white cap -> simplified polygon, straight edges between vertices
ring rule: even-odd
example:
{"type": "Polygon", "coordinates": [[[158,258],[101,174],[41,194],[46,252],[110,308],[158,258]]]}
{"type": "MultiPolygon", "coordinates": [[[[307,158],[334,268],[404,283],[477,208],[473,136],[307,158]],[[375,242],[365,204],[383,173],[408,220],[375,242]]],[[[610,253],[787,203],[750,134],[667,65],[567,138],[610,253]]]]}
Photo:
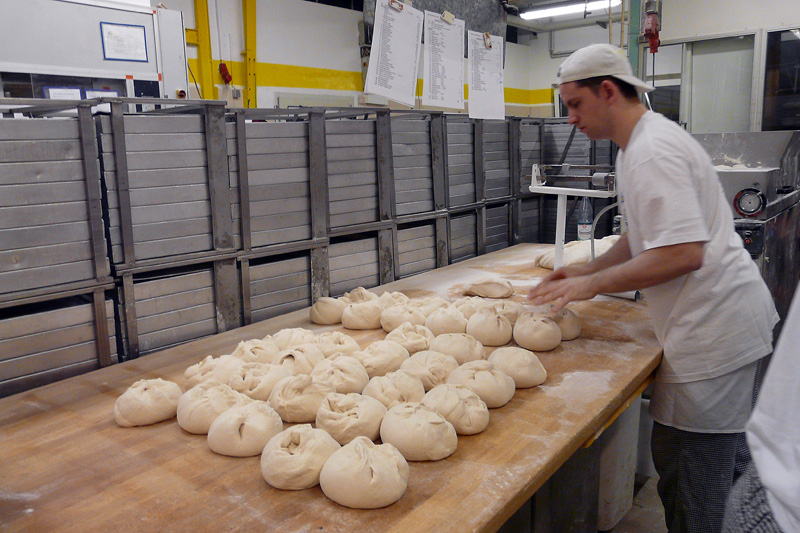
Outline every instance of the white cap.
{"type": "Polygon", "coordinates": [[[625,82],[635,87],[639,94],[655,90],[653,86],[644,82],[633,75],[631,66],[623,50],[618,47],[608,44],[593,44],[577,50],[561,64],[558,73],[558,84],[582,80],[595,77],[610,76],[625,82]]]}

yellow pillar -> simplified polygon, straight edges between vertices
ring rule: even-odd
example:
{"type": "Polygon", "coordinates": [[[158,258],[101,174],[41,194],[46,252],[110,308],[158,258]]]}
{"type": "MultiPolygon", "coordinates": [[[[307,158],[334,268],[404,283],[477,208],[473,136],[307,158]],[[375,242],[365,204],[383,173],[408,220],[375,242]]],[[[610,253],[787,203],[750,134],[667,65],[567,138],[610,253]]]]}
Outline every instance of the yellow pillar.
{"type": "Polygon", "coordinates": [[[252,108],[257,108],[256,50],[257,36],[257,25],[256,4],[257,0],[242,0],[243,22],[245,42],[245,49],[243,53],[244,59],[245,78],[246,77],[243,101],[245,107],[252,108]]]}
{"type": "Polygon", "coordinates": [[[217,90],[214,84],[214,73],[211,46],[209,18],[209,13],[207,0],[194,0],[194,8],[197,42],[198,81],[201,91],[201,97],[205,99],[218,99],[217,90]]]}

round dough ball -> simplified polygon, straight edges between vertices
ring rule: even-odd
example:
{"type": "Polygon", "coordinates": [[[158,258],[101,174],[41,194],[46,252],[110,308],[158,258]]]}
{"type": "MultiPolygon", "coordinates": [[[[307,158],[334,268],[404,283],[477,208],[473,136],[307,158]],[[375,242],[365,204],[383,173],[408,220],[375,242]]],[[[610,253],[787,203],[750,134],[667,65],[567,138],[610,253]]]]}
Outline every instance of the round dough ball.
{"type": "Polygon", "coordinates": [[[581,329],[581,322],[577,315],[571,310],[567,308],[562,308],[561,310],[554,314],[545,315],[555,322],[558,326],[561,332],[561,340],[566,341],[573,340],[579,336],[581,329]]]}
{"type": "Polygon", "coordinates": [[[280,352],[273,364],[286,367],[294,374],[310,374],[315,367],[320,363],[325,360],[325,357],[320,349],[314,344],[309,343],[295,346],[280,352]]]}
{"type": "Polygon", "coordinates": [[[420,309],[405,305],[396,305],[391,307],[384,309],[381,315],[380,322],[382,329],[388,333],[395,329],[405,322],[409,322],[415,325],[424,325],[426,319],[425,315],[420,309]]]}
{"type": "Polygon", "coordinates": [[[280,351],[275,343],[270,339],[266,340],[256,339],[240,342],[235,350],[230,355],[239,359],[246,363],[272,363],[278,355],[280,351]]]}
{"type": "Polygon", "coordinates": [[[519,316],[523,311],[522,305],[516,302],[510,301],[501,301],[487,302],[486,307],[495,311],[496,313],[506,317],[512,326],[514,325],[519,316]]]}
{"type": "Polygon", "coordinates": [[[452,304],[440,297],[427,297],[429,298],[411,299],[408,305],[418,308],[424,313],[426,317],[430,316],[435,311],[440,308],[451,306],[452,304]]]}
{"type": "Polygon", "coordinates": [[[320,472],[324,464],[333,453],[340,449],[340,445],[324,430],[312,428],[310,424],[301,424],[287,429],[276,435],[269,440],[263,450],[261,457],[261,467],[262,475],[267,483],[273,487],[284,490],[300,490],[310,488],[319,484],[320,472]]]}
{"type": "Polygon", "coordinates": [[[311,373],[311,376],[327,382],[331,383],[337,393],[361,393],[369,380],[369,376],[363,365],[356,358],[342,354],[337,354],[330,358],[324,360],[316,366],[311,373]]]}
{"type": "Polygon", "coordinates": [[[230,386],[218,383],[214,381],[209,381],[196,386],[183,394],[177,403],[177,420],[180,427],[189,433],[198,434],[207,434],[212,423],[221,413],[236,405],[249,403],[253,401],[246,396],[233,390],[230,386]]]}
{"type": "Polygon", "coordinates": [[[425,321],[425,326],[435,335],[441,335],[447,333],[464,333],[466,330],[467,320],[459,310],[453,304],[446,307],[441,307],[432,312],[425,321]]]}
{"type": "Polygon", "coordinates": [[[192,388],[202,383],[213,381],[220,383],[227,383],[235,372],[245,363],[239,358],[228,355],[224,355],[217,358],[209,355],[200,362],[187,368],[184,373],[184,389],[188,391],[192,388]]]}
{"type": "Polygon", "coordinates": [[[457,433],[461,435],[472,435],[482,432],[488,425],[490,417],[488,407],[478,395],[462,385],[442,384],[433,388],[426,394],[421,403],[425,407],[438,413],[454,426],[457,433]]]}
{"type": "Polygon", "coordinates": [[[470,317],[467,324],[466,333],[471,335],[485,346],[501,346],[506,344],[511,341],[513,329],[509,320],[505,317],[496,313],[491,309],[481,309],[470,317]]]}
{"type": "Polygon", "coordinates": [[[277,382],[284,378],[294,375],[290,369],[284,366],[271,364],[249,363],[245,363],[233,374],[228,383],[229,386],[238,392],[242,393],[254,400],[266,401],[277,382]]]}
{"type": "Polygon", "coordinates": [[[425,390],[421,380],[417,377],[403,370],[398,370],[394,372],[390,372],[383,376],[372,377],[362,392],[363,395],[372,397],[378,400],[389,409],[402,402],[418,402],[425,396],[425,390]]]}
{"type": "Polygon", "coordinates": [[[380,329],[381,325],[380,320],[383,309],[377,301],[365,301],[367,302],[353,303],[349,304],[344,310],[342,316],[342,324],[345,328],[353,330],[359,330],[380,329]]]}
{"type": "Polygon", "coordinates": [[[489,298],[506,298],[513,295],[514,291],[510,281],[499,279],[490,279],[488,280],[484,280],[471,284],[468,288],[465,294],[489,298]]]}
{"type": "Polygon", "coordinates": [[[380,424],[387,411],[386,407],[379,401],[372,397],[354,393],[345,394],[331,393],[322,402],[316,416],[316,427],[325,430],[343,446],[358,436],[363,436],[375,441],[379,436],[380,424]]]}
{"type": "Polygon", "coordinates": [[[437,336],[431,343],[430,350],[441,352],[454,357],[459,364],[471,361],[485,358],[485,351],[482,344],[469,334],[463,333],[450,333],[437,336]]]}
{"type": "Polygon", "coordinates": [[[306,423],[314,421],[319,408],[326,395],[335,391],[333,385],[308,375],[298,375],[282,379],[276,384],[268,399],[269,404],[281,417],[286,423],[306,423]]]}
{"type": "Polygon", "coordinates": [[[283,424],[279,415],[264,402],[252,402],[246,405],[235,406],[225,411],[216,418],[209,428],[207,440],[210,448],[213,452],[223,455],[237,457],[248,457],[261,454],[268,441],[283,430],[283,424]]]}
{"type": "Polygon", "coordinates": [[[514,381],[517,388],[528,388],[540,385],[546,380],[547,373],[537,356],[531,351],[521,348],[512,346],[497,348],[487,360],[494,365],[494,367],[510,376],[514,381]]]}
{"type": "Polygon", "coordinates": [[[426,327],[422,325],[415,325],[407,322],[400,325],[386,336],[385,340],[393,341],[402,345],[410,354],[429,349],[430,343],[435,337],[431,331],[426,327]]]}
{"type": "Polygon", "coordinates": [[[547,351],[552,350],[559,346],[561,339],[561,331],[557,324],[552,320],[544,316],[525,313],[520,316],[514,327],[513,333],[514,341],[520,346],[529,350],[536,351],[547,351]]]}
{"type": "Polygon", "coordinates": [[[279,350],[285,350],[298,345],[316,342],[315,341],[315,335],[312,331],[300,327],[296,328],[286,328],[279,331],[270,337],[265,337],[265,340],[269,338],[276,344],[279,350]]]}
{"type": "Polygon", "coordinates": [[[320,334],[316,339],[317,346],[326,358],[330,357],[336,353],[341,353],[348,355],[361,349],[357,341],[350,336],[339,331],[331,331],[320,334]]]}
{"type": "Polygon", "coordinates": [[[391,505],[401,498],[408,486],[409,467],[401,453],[391,444],[376,445],[365,437],[358,437],[349,444],[334,452],[324,465],[320,474],[320,486],[326,496],[342,506],[359,509],[375,509],[391,505]]]}
{"type": "Polygon", "coordinates": [[[321,297],[310,307],[310,321],[315,324],[328,325],[337,324],[341,322],[342,313],[347,304],[345,300],[329,297],[321,297]]]}
{"type": "Polygon", "coordinates": [[[179,385],[173,382],[157,378],[139,380],[134,383],[116,400],[113,410],[114,417],[117,424],[122,427],[129,427],[149,425],[176,417],[178,401],[183,393],[179,385]]]}
{"type": "Polygon", "coordinates": [[[386,291],[379,296],[379,302],[384,309],[397,305],[404,305],[408,303],[410,298],[401,292],[393,291],[395,292],[386,291]]]}
{"type": "Polygon", "coordinates": [[[382,421],[380,433],[382,442],[394,445],[408,461],[434,461],[443,459],[454,453],[457,447],[457,434],[453,425],[442,416],[416,402],[411,403],[407,402],[397,405],[389,410],[382,421]]]}
{"type": "Polygon", "coordinates": [[[379,296],[372,292],[360,286],[350,291],[345,293],[342,298],[346,299],[348,303],[358,303],[378,300],[379,296]]]}
{"type": "Polygon", "coordinates": [[[486,404],[488,408],[499,408],[509,402],[513,396],[516,388],[514,380],[510,376],[495,368],[488,360],[480,360],[463,364],[459,368],[452,372],[448,378],[447,383],[464,385],[478,395],[486,404]]]}
{"type": "Polygon", "coordinates": [[[389,372],[397,371],[401,365],[409,356],[408,350],[399,343],[389,340],[382,340],[371,343],[363,350],[352,354],[353,357],[360,361],[365,368],[370,378],[377,376],[382,376],[389,372]]]}
{"type": "Polygon", "coordinates": [[[401,369],[417,377],[421,380],[426,391],[430,390],[440,384],[445,383],[449,374],[459,366],[457,360],[452,356],[439,352],[428,350],[424,350],[414,354],[408,359],[402,363],[401,369]]]}
{"type": "Polygon", "coordinates": [[[486,306],[486,302],[481,297],[473,296],[467,296],[459,299],[454,304],[466,319],[468,319],[478,311],[486,306]]]}

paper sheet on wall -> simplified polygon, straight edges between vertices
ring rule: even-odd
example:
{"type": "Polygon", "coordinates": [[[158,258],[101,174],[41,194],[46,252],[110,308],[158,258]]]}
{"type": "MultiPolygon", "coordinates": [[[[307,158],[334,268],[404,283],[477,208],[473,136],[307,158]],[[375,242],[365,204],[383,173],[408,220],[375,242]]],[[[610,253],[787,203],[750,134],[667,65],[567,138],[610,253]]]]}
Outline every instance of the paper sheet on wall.
{"type": "Polygon", "coordinates": [[[458,109],[464,109],[464,41],[465,21],[456,18],[452,24],[445,22],[437,12],[425,11],[424,63],[422,104],[428,106],[434,106],[458,109]]]}
{"type": "Polygon", "coordinates": [[[364,92],[385,97],[409,106],[415,106],[415,100],[424,13],[405,4],[400,4],[403,9],[399,11],[389,6],[390,0],[377,0],[376,5],[374,30],[364,92]]]}
{"type": "Polygon", "coordinates": [[[492,47],[487,49],[483,33],[468,31],[468,42],[469,68],[468,72],[469,92],[468,98],[470,118],[483,119],[496,119],[501,120],[505,118],[504,86],[503,75],[503,40],[500,36],[490,35],[492,47]]]}

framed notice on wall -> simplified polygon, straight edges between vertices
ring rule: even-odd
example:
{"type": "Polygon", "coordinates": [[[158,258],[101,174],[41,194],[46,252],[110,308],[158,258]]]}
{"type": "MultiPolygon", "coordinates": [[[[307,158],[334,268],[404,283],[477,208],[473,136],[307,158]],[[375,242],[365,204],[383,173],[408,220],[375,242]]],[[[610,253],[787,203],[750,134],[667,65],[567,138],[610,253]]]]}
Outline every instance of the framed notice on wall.
{"type": "Polygon", "coordinates": [[[104,59],[109,60],[129,61],[148,62],[148,57],[147,52],[145,27],[141,25],[130,25],[104,22],[100,22],[104,59]]]}

